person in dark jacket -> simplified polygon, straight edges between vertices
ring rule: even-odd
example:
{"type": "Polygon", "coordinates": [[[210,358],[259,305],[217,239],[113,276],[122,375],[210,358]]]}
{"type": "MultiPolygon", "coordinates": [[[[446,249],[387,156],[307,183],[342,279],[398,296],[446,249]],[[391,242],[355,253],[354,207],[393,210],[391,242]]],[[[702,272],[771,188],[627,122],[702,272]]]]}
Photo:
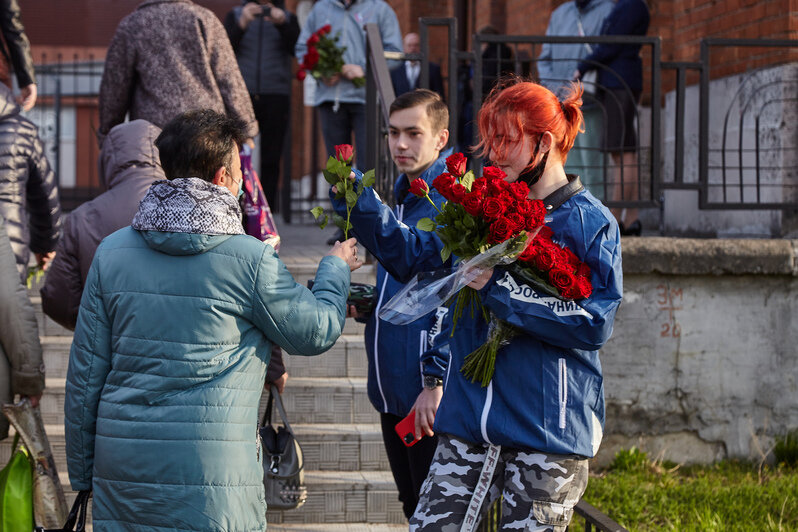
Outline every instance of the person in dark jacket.
{"type": "MultiPolygon", "coordinates": [[[[599,101],[606,113],[604,137],[604,149],[610,153],[613,160],[614,172],[613,184],[610,188],[610,201],[640,201],[639,192],[636,125],[637,119],[637,105],[643,88],[642,61],[640,55],[641,44],[600,44],[595,47],[594,51],[580,62],[574,75],[575,79],[580,79],[587,72],[601,65],[598,71],[599,101]]],[[[601,35],[629,35],[646,36],[650,21],[650,14],[645,0],[619,0],[605,20],[601,35]]],[[[620,224],[621,234],[639,236],[642,230],[637,208],[623,209],[615,207],[611,211],[620,224]]]]}
{"type": "Polygon", "coordinates": [[[1,53],[0,58],[0,81],[12,89],[11,73],[15,74],[20,91],[17,101],[25,112],[29,110],[35,105],[37,97],[37,89],[34,72],[34,68],[29,41],[26,35],[21,19],[20,9],[17,0],[0,0],[0,33],[5,46],[0,46],[1,53]]]}
{"type": "Polygon", "coordinates": [[[52,257],[61,232],[61,211],[55,175],[44,153],[44,147],[35,124],[20,114],[20,109],[11,92],[5,85],[0,84],[0,215],[6,219],[7,231],[15,254],[20,277],[25,280],[31,251],[33,252],[40,267],[46,267],[52,257]]]}
{"type": "Polygon", "coordinates": [[[63,236],[58,245],[56,256],[49,269],[41,292],[43,312],[62,326],[74,330],[83,289],[94,254],[102,239],[117,230],[130,224],[142,198],[153,182],[165,178],[154,142],[161,130],[147,121],[138,119],[118,125],[111,130],[103,144],[99,160],[99,180],[108,190],[91,201],[83,204],[69,214],[64,223],[63,236]]]}
{"type": "MultiPolygon", "coordinates": [[[[551,91],[535,83],[519,82],[493,92],[479,112],[480,152],[497,166],[492,172],[510,183],[526,184],[529,199],[540,199],[546,207],[546,227],[556,245],[565,246],[590,269],[591,296],[577,301],[564,301],[539,290],[500,265],[483,271],[468,286],[478,291],[482,303],[496,318],[517,328],[519,332],[498,350],[493,374],[486,387],[461,373],[465,357],[487,342],[492,326],[478,313],[463,312],[454,330],[452,311],[447,312],[431,349],[422,358],[423,376],[443,381],[443,395],[436,410],[432,390],[424,389],[416,402],[416,414],[425,433],[438,435],[438,446],[410,525],[410,531],[449,532],[463,530],[464,523],[476,524],[495,498],[503,494],[500,530],[565,530],[588,481],[588,459],[597,453],[603,434],[604,412],[603,387],[599,350],[609,338],[622,296],[621,248],[618,227],[610,212],[582,186],[578,176],[565,174],[562,165],[581,125],[581,88],[575,85],[561,103],[551,91]]],[[[437,234],[399,223],[371,188],[365,188],[349,218],[359,240],[394,277],[405,281],[415,274],[444,267],[439,254],[444,245],[437,234]]],[[[340,213],[347,205],[331,196],[335,210],[340,213]]]]}
{"type": "MultiPolygon", "coordinates": [[[[33,407],[38,405],[45,386],[45,379],[42,350],[40,342],[35,310],[28,296],[26,287],[20,281],[16,267],[16,262],[7,233],[5,220],[0,216],[0,401],[4,404],[12,403],[15,395],[29,398],[33,407]]],[[[8,419],[0,413],[0,439],[7,438],[9,425],[8,419]]]]}
{"type": "MultiPolygon", "coordinates": [[[[396,97],[420,87],[420,75],[421,61],[405,61],[404,64],[390,71],[392,82],[396,97]]],[[[429,90],[437,93],[445,100],[443,84],[440,65],[432,62],[428,63],[429,71],[429,90]]],[[[403,40],[404,54],[421,54],[420,38],[418,34],[414,33],[408,33],[403,40]]]]}
{"type": "Polygon", "coordinates": [[[132,119],[145,119],[160,128],[180,113],[192,109],[209,108],[245,122],[248,138],[254,138],[259,130],[247,89],[237,66],[230,42],[221,22],[213,12],[189,0],[145,0],[130,14],[121,21],[115,32],[108,49],[100,89],[98,139],[100,145],[111,128],[123,122],[127,114],[132,119]]]}
{"type": "Polygon", "coordinates": [[[260,131],[260,178],[266,198],[273,210],[276,206],[280,164],[286,131],[290,120],[290,100],[292,76],[291,65],[294,49],[300,30],[296,16],[285,8],[284,1],[242,0],[243,5],[235,8],[226,15],[224,25],[234,50],[240,70],[249,92],[260,131]]]}
{"type": "MultiPolygon", "coordinates": [[[[428,315],[408,325],[395,325],[378,317],[382,304],[387,302],[405,286],[377,264],[377,306],[368,318],[365,334],[365,343],[368,359],[368,395],[372,404],[380,413],[384,444],[406,518],[410,518],[415,510],[421,486],[428,473],[437,442],[435,437],[423,438],[411,447],[407,447],[393,429],[413,408],[423,386],[419,357],[427,350],[430,335],[435,323],[435,315],[428,315]]],[[[446,170],[445,159],[451,153],[451,149],[442,152],[448,140],[448,109],[438,94],[426,89],[418,89],[395,98],[390,107],[388,143],[393,160],[402,173],[397,180],[395,187],[397,202],[394,212],[398,220],[413,227],[420,218],[436,216],[437,211],[429,201],[408,193],[412,180],[423,179],[431,189],[433,179],[446,170]]],[[[439,208],[443,201],[443,197],[432,188],[430,197],[439,208]]],[[[433,381],[431,388],[440,391],[440,387],[433,381]]]]}

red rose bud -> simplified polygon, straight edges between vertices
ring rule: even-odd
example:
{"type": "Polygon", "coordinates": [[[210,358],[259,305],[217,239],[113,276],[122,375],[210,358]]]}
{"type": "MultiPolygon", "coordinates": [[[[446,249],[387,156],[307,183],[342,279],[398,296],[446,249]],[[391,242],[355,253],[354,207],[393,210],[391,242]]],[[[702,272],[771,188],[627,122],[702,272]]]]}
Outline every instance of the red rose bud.
{"type": "Polygon", "coordinates": [[[318,30],[319,35],[325,35],[331,32],[332,29],[330,24],[327,24],[323,26],[318,30]]]}
{"type": "Polygon", "coordinates": [[[421,178],[417,178],[410,183],[409,192],[414,195],[420,197],[425,197],[429,191],[429,187],[425,181],[421,178]]]}
{"type": "Polygon", "coordinates": [[[497,179],[502,180],[506,177],[506,173],[497,167],[492,166],[488,166],[483,168],[483,176],[487,179],[497,179]]]}
{"type": "Polygon", "coordinates": [[[449,173],[457,177],[460,177],[464,175],[466,171],[466,160],[465,156],[461,153],[454,153],[448,157],[447,156],[446,163],[447,169],[449,173]]]}
{"type": "Polygon", "coordinates": [[[486,219],[490,220],[494,220],[500,217],[505,211],[505,206],[496,198],[487,198],[483,203],[483,214],[486,219]]]}
{"type": "Polygon", "coordinates": [[[298,80],[303,81],[306,77],[306,72],[304,69],[300,69],[299,71],[298,69],[296,76],[298,80]]]}
{"type": "Polygon", "coordinates": [[[519,200],[526,200],[529,194],[529,189],[526,183],[517,181],[509,185],[509,190],[513,197],[519,200]]]}
{"type": "Polygon", "coordinates": [[[490,243],[500,243],[507,240],[513,236],[513,225],[511,221],[504,217],[500,217],[492,223],[489,230],[488,241],[490,243]]]}
{"type": "Polygon", "coordinates": [[[309,37],[307,41],[307,45],[310,46],[314,45],[318,43],[320,39],[319,35],[318,35],[314,33],[309,37]]]}
{"type": "Polygon", "coordinates": [[[549,279],[553,286],[558,289],[561,293],[568,293],[577,282],[575,276],[570,272],[564,269],[554,267],[549,273],[549,279]]]}
{"type": "Polygon", "coordinates": [[[573,299],[588,298],[592,293],[593,288],[589,278],[581,277],[577,277],[577,286],[579,295],[573,299]]]}
{"type": "Polygon", "coordinates": [[[525,229],[526,221],[524,217],[519,214],[515,212],[512,212],[508,214],[507,213],[506,218],[512,223],[513,233],[514,236],[518,234],[525,229]]]}
{"type": "Polygon", "coordinates": [[[452,201],[458,203],[462,203],[468,191],[464,186],[459,183],[454,183],[451,188],[451,193],[450,191],[452,201]]]}
{"type": "Polygon", "coordinates": [[[473,217],[482,216],[482,208],[483,200],[480,194],[472,188],[471,192],[467,194],[462,203],[466,212],[473,217]]]}
{"type": "Polygon", "coordinates": [[[338,160],[347,164],[351,162],[353,155],[353,147],[348,144],[341,144],[334,147],[335,152],[335,156],[338,160]]]}
{"type": "Polygon", "coordinates": [[[555,257],[553,251],[549,248],[543,247],[539,247],[537,253],[534,257],[533,262],[536,268],[543,271],[548,271],[554,266],[555,262],[555,257]]]}
{"type": "Polygon", "coordinates": [[[451,200],[451,187],[455,182],[455,178],[448,173],[442,173],[433,180],[433,187],[444,196],[447,200],[451,200]]]}

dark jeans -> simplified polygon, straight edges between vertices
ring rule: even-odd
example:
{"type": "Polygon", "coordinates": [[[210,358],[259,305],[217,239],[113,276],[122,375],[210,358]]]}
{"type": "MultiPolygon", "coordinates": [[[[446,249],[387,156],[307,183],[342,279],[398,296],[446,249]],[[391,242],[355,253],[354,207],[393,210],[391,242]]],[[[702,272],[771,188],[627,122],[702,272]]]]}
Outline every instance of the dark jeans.
{"type": "MultiPolygon", "coordinates": [[[[322,132],[328,156],[334,154],[334,146],[341,144],[352,144],[352,134],[354,133],[355,141],[356,165],[361,171],[366,172],[366,135],[365,104],[349,103],[341,103],[337,112],[333,111],[333,102],[324,102],[318,106],[321,123],[322,132]]],[[[322,164],[326,165],[326,157],[322,164]]]]}
{"type": "Polygon", "coordinates": [[[381,422],[384,442],[388,458],[399,494],[399,499],[403,505],[403,512],[408,519],[412,516],[417,505],[421,486],[427,476],[437,445],[437,436],[433,437],[426,436],[411,447],[406,447],[393,428],[404,418],[391,414],[381,413],[381,422]]]}
{"type": "Polygon", "coordinates": [[[275,211],[277,206],[277,191],[279,180],[280,163],[286,131],[290,120],[290,96],[278,94],[253,94],[251,97],[255,115],[260,128],[260,172],[259,176],[265,195],[270,207],[275,211]]]}

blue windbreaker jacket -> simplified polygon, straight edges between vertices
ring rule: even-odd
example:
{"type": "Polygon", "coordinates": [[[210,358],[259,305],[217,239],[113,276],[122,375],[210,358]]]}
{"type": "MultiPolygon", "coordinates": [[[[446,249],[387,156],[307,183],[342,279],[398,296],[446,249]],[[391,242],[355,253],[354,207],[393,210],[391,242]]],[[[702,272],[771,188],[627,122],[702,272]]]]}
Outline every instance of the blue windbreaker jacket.
{"type": "MultiPolygon", "coordinates": [[[[616,312],[622,298],[622,275],[620,238],[617,224],[607,209],[587,191],[583,189],[547,216],[547,224],[553,231],[555,241],[568,247],[592,269],[593,294],[576,304],[540,294],[501,268],[496,268],[491,279],[480,292],[483,303],[499,318],[525,331],[498,352],[493,381],[485,388],[466,379],[459,371],[466,356],[486,341],[488,326],[478,316],[472,319],[466,311],[451,337],[451,313],[447,314],[433,349],[424,355],[424,373],[444,377],[444,394],[436,417],[434,429],[473,442],[482,442],[549,453],[594,456],[602,439],[604,419],[603,380],[598,350],[610,337],[616,312]]],[[[365,189],[350,217],[357,238],[394,277],[405,282],[415,273],[443,267],[439,255],[442,244],[436,234],[418,230],[401,223],[371,189],[365,189]]],[[[333,205],[340,212],[346,205],[334,200],[333,205]]]]}
{"type": "MultiPolygon", "coordinates": [[[[377,271],[377,305],[366,326],[365,341],[368,358],[368,394],[371,402],[378,411],[404,417],[409,412],[422,388],[421,356],[429,347],[428,337],[434,314],[427,315],[407,325],[399,326],[377,318],[381,307],[405,286],[386,272],[385,268],[378,264],[377,271]]],[[[420,218],[427,217],[433,218],[437,213],[428,200],[409,194],[393,211],[397,220],[412,228],[420,218]]],[[[438,207],[446,200],[432,187],[432,181],[440,174],[446,171],[445,158],[452,153],[451,148],[440,156],[421,176],[430,187],[430,197],[438,207]]],[[[407,175],[402,173],[395,186],[395,192],[398,198],[399,191],[407,186],[407,175]]]]}

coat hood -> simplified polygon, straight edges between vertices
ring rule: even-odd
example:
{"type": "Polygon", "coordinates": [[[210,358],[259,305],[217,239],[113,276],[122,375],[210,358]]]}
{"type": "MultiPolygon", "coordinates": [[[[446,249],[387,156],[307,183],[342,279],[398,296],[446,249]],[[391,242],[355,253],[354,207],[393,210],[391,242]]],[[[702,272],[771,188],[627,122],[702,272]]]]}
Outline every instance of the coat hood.
{"type": "Polygon", "coordinates": [[[5,85],[0,83],[0,120],[4,120],[9,117],[19,114],[21,110],[15,99],[11,90],[5,85]]]}
{"type": "Polygon", "coordinates": [[[147,179],[151,181],[163,180],[165,176],[161,167],[158,150],[154,143],[161,131],[158,127],[144,120],[138,119],[115,126],[103,141],[101,154],[98,163],[99,177],[101,184],[110,189],[129,179],[147,179]]]}

